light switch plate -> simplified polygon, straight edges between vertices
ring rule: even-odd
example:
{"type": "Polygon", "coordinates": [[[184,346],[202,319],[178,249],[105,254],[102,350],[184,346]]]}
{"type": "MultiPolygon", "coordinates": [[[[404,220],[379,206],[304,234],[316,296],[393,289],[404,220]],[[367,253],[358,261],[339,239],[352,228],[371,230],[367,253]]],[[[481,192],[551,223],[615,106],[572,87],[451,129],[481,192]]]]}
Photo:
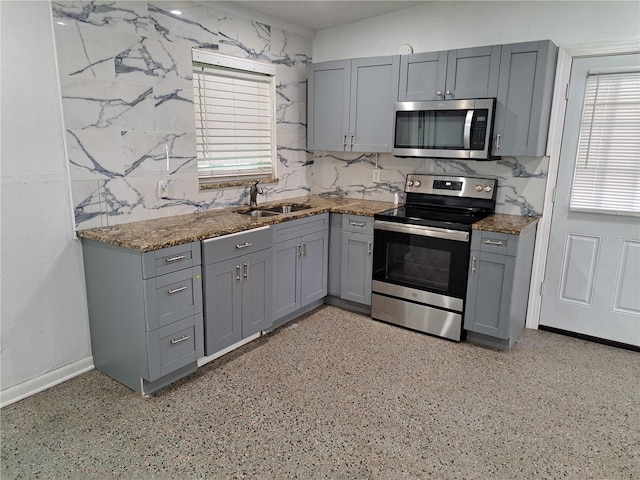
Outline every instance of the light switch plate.
{"type": "Polygon", "coordinates": [[[374,168],[373,170],[372,181],[375,182],[380,182],[380,169],[378,168],[374,168]]]}

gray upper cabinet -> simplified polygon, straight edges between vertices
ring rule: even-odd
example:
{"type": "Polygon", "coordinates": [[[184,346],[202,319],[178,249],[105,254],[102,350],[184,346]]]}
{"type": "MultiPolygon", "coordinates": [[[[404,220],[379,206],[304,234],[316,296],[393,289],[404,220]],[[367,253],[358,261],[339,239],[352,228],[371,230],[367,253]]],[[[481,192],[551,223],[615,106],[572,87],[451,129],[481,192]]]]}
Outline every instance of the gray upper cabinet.
{"type": "Polygon", "coordinates": [[[496,110],[494,127],[493,154],[497,156],[545,156],[558,48],[550,41],[537,41],[502,46],[496,110]]]}
{"type": "Polygon", "coordinates": [[[318,63],[312,65],[309,72],[308,121],[308,148],[314,150],[367,152],[391,152],[393,109],[397,97],[400,62],[399,56],[390,56],[318,63]]]}
{"type": "Polygon", "coordinates": [[[461,49],[446,51],[422,53],[402,56],[400,66],[399,101],[419,101],[495,97],[497,93],[500,62],[501,45],[461,49]]]}

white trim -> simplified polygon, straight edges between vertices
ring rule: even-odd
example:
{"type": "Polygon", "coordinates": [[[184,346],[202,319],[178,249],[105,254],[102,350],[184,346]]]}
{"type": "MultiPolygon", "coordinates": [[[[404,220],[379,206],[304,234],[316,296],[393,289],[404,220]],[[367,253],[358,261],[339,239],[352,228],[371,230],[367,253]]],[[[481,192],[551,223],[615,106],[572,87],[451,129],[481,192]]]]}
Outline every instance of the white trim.
{"type": "Polygon", "coordinates": [[[264,62],[237,57],[207,50],[192,48],[192,61],[238,70],[253,72],[272,76],[276,76],[276,66],[271,63],[264,62]]]}
{"type": "Polygon", "coordinates": [[[569,82],[573,58],[582,57],[640,53],[640,40],[594,44],[584,44],[564,47],[559,49],[558,61],[557,66],[547,148],[550,157],[542,216],[538,224],[535,246],[526,322],[525,327],[533,329],[537,329],[539,325],[542,299],[541,290],[544,279],[551,227],[553,208],[552,198],[557,179],[566,106],[566,86],[569,82]]]}
{"type": "Polygon", "coordinates": [[[262,336],[263,332],[259,332],[242,340],[232,345],[209,356],[203,357],[197,360],[197,367],[199,368],[208,363],[254,340],[262,336]]]}
{"type": "Polygon", "coordinates": [[[7,389],[0,392],[0,409],[6,406],[28,397],[52,387],[70,379],[94,369],[94,365],[92,355],[83,359],[57,369],[7,389]]]}

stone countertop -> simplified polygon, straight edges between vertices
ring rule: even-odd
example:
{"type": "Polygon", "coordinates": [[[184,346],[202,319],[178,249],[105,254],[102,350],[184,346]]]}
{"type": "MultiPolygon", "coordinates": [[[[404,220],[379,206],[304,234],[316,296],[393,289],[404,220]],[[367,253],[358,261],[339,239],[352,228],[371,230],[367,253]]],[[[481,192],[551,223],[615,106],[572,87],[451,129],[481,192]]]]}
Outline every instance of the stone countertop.
{"type": "Polygon", "coordinates": [[[249,210],[247,206],[226,208],[123,224],[110,227],[101,227],[77,231],[78,237],[95,240],[140,252],[146,252],[168,247],[244,231],[295,219],[328,212],[368,216],[393,208],[393,203],[376,201],[360,200],[349,198],[312,195],[307,197],[300,197],[259,204],[260,208],[291,204],[304,205],[310,207],[305,210],[281,215],[257,218],[239,213],[249,210]]]}
{"type": "Polygon", "coordinates": [[[502,233],[519,235],[525,230],[533,226],[538,222],[539,218],[533,217],[526,217],[514,215],[502,214],[493,214],[473,224],[471,229],[502,233]]]}

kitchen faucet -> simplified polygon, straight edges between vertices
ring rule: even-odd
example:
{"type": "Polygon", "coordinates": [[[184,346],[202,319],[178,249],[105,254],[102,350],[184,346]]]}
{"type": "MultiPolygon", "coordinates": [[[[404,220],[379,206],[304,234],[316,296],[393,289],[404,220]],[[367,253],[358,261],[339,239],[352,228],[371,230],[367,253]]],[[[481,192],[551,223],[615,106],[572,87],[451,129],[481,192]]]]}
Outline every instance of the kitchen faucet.
{"type": "Polygon", "coordinates": [[[259,180],[257,180],[251,185],[250,190],[250,207],[256,207],[257,205],[257,195],[260,194],[264,194],[263,189],[257,187],[259,180]]]}

